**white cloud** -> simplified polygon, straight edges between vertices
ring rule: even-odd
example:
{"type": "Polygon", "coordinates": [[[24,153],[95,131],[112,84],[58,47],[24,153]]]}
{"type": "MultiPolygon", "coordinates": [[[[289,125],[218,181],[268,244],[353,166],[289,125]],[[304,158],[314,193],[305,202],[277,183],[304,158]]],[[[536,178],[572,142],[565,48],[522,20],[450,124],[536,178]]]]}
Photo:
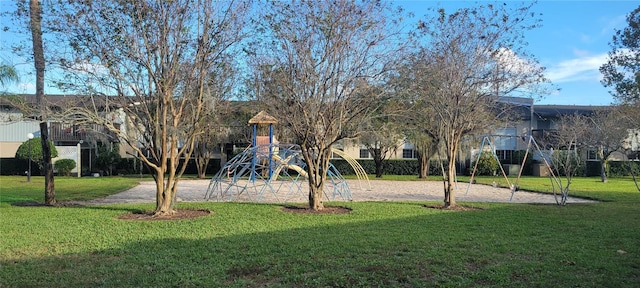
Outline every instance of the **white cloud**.
{"type": "Polygon", "coordinates": [[[74,71],[80,73],[92,74],[97,75],[105,75],[108,73],[108,69],[104,66],[100,64],[87,62],[80,62],[82,63],[77,63],[73,64],[70,68],[74,71]]]}
{"type": "Polygon", "coordinates": [[[36,88],[34,83],[28,82],[22,82],[17,85],[19,91],[21,91],[21,93],[29,94],[31,93],[35,93],[36,88]]]}
{"type": "Polygon", "coordinates": [[[599,81],[601,78],[601,74],[599,71],[599,67],[607,61],[607,53],[587,56],[582,53],[579,53],[579,57],[562,61],[550,67],[547,67],[546,75],[552,82],[557,83],[580,81],[599,81]]]}
{"type": "Polygon", "coordinates": [[[510,73],[515,74],[526,74],[538,70],[538,65],[526,59],[521,58],[510,49],[506,48],[501,48],[497,56],[497,59],[501,69],[504,69],[510,73]]]}

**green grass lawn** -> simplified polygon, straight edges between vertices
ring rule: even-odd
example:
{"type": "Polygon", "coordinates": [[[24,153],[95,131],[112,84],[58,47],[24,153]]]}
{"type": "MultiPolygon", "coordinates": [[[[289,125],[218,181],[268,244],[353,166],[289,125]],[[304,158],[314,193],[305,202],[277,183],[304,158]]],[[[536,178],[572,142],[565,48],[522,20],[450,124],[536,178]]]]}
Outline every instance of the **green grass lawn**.
{"type": "MultiPolygon", "coordinates": [[[[483,209],[472,211],[447,211],[423,208],[429,202],[368,202],[328,203],[352,208],[352,213],[339,215],[310,215],[285,213],[278,204],[205,203],[181,203],[178,208],[207,209],[212,212],[209,216],[196,219],[175,221],[126,221],[116,219],[120,215],[133,211],[153,209],[153,204],[129,204],[82,207],[21,207],[12,204],[25,201],[43,201],[43,179],[35,176],[29,184],[21,177],[1,177],[0,182],[0,287],[151,287],[480,287],[638,287],[640,283],[640,196],[630,179],[613,179],[608,183],[599,183],[596,178],[577,178],[569,195],[601,199],[605,202],[591,204],[547,205],[480,203],[462,203],[483,209]]],[[[78,200],[100,197],[134,185],[140,179],[113,177],[95,178],[56,178],[58,200],[78,200]]],[[[546,178],[523,178],[521,189],[544,191],[546,178]]],[[[479,182],[490,181],[494,178],[479,178],[479,182]]]]}

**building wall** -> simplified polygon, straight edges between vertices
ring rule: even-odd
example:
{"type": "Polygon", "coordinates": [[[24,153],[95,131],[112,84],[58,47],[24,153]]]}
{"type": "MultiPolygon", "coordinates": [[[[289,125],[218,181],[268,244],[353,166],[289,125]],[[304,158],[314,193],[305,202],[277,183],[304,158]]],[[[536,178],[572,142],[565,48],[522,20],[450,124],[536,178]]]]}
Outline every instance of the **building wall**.
{"type": "Polygon", "coordinates": [[[19,146],[24,142],[28,140],[28,134],[31,133],[36,137],[40,136],[39,128],[39,123],[36,121],[22,121],[20,122],[16,122],[0,123],[0,158],[13,158],[19,146]]]}
{"type": "Polygon", "coordinates": [[[21,142],[1,142],[0,145],[0,158],[14,158],[16,154],[18,147],[23,143],[21,142]]]}
{"type": "MultiPolygon", "coordinates": [[[[334,147],[343,151],[350,156],[355,159],[372,159],[371,155],[367,152],[368,157],[362,157],[361,150],[365,150],[366,148],[365,146],[360,144],[356,141],[343,141],[342,144],[334,145],[334,147]]],[[[391,154],[387,159],[403,159],[403,150],[410,146],[410,149],[413,149],[413,145],[409,143],[407,147],[404,140],[400,140],[397,147],[396,151],[391,154]]]]}
{"type": "Polygon", "coordinates": [[[58,157],[52,159],[52,162],[55,164],[56,161],[63,159],[70,159],[75,161],[76,163],[76,167],[70,172],[73,173],[77,173],[78,169],[77,168],[81,165],[80,161],[80,153],[79,155],[80,149],[76,146],[56,146],[56,150],[58,151],[58,157]]]}

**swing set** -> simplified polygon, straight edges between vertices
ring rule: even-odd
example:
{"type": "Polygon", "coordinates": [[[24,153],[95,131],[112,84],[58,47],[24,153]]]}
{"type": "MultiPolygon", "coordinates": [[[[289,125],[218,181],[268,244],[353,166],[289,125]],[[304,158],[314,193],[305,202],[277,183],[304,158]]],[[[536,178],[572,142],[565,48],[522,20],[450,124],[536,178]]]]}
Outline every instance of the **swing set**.
{"type": "MultiPolygon", "coordinates": [[[[494,137],[515,137],[527,142],[526,150],[516,178],[514,183],[511,183],[502,165],[499,165],[500,171],[506,182],[507,186],[510,190],[511,194],[509,200],[512,201],[515,193],[519,188],[519,184],[524,168],[526,160],[530,153],[539,153],[534,155],[538,155],[543,163],[548,172],[549,179],[550,179],[554,197],[558,205],[565,205],[568,197],[568,191],[562,188],[562,182],[553,170],[549,160],[547,158],[538,144],[531,135],[524,136],[492,135],[494,137]]],[[[486,147],[490,149],[495,160],[500,164],[500,160],[496,153],[495,145],[492,142],[488,136],[483,136],[482,143],[476,157],[475,162],[465,194],[468,194],[471,186],[474,182],[474,178],[478,168],[478,164],[481,156],[486,147]]],[[[498,187],[494,180],[493,186],[498,187]]]]}

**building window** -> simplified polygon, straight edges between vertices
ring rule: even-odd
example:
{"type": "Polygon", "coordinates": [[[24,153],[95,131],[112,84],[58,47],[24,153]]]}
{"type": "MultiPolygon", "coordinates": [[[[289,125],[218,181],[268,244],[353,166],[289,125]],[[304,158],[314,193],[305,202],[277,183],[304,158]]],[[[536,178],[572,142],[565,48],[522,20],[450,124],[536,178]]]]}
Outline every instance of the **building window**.
{"type": "Polygon", "coordinates": [[[511,161],[512,159],[513,150],[496,150],[496,155],[498,159],[500,162],[507,161],[511,161]]]}
{"type": "Polygon", "coordinates": [[[597,151],[593,150],[588,150],[587,153],[587,160],[590,161],[598,161],[599,159],[597,151]]]}
{"type": "Polygon", "coordinates": [[[359,158],[370,158],[369,152],[368,149],[360,149],[359,156],[359,158]]]}
{"type": "Polygon", "coordinates": [[[402,156],[402,158],[407,159],[413,159],[417,158],[417,154],[415,150],[413,149],[403,149],[402,156]]]}

